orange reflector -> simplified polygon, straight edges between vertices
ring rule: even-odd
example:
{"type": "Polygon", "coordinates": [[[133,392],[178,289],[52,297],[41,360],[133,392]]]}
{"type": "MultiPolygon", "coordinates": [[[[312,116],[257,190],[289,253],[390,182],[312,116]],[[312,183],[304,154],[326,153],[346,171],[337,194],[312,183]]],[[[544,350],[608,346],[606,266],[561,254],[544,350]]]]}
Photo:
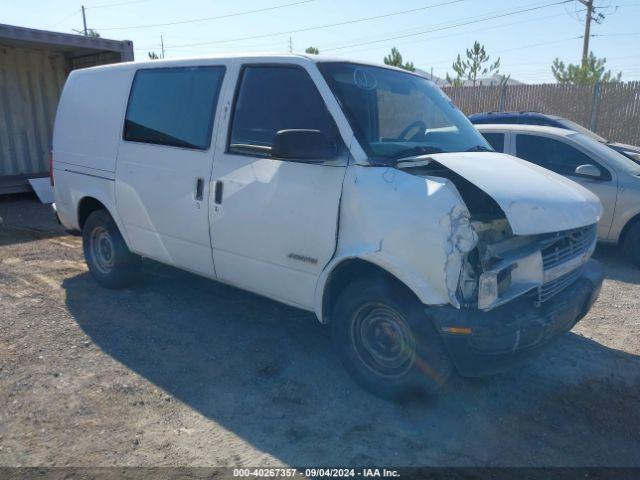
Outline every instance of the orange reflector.
{"type": "Polygon", "coordinates": [[[461,334],[467,335],[472,333],[472,329],[467,327],[443,327],[442,330],[448,333],[461,334]]]}

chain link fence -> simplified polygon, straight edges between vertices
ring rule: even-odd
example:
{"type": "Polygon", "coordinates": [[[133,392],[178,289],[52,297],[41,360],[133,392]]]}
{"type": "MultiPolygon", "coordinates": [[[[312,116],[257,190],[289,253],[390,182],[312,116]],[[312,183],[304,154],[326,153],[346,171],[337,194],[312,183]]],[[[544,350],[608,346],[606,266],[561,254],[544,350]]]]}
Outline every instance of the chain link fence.
{"type": "Polygon", "coordinates": [[[640,145],[640,82],[603,83],[592,86],[582,86],[551,84],[531,85],[509,85],[487,86],[443,87],[444,91],[465,114],[493,111],[534,111],[561,116],[579,123],[611,141],[640,145]]]}

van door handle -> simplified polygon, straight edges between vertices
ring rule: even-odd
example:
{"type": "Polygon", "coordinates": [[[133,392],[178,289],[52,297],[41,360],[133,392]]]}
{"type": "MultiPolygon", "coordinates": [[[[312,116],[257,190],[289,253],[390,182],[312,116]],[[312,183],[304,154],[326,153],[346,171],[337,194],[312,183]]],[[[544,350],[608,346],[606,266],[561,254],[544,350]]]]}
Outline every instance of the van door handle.
{"type": "Polygon", "coordinates": [[[194,198],[197,201],[201,201],[203,200],[204,192],[204,179],[201,177],[197,177],[196,180],[194,198]]]}
{"type": "Polygon", "coordinates": [[[222,204],[223,194],[223,182],[221,181],[216,181],[215,185],[214,196],[214,203],[218,205],[222,204]]]}

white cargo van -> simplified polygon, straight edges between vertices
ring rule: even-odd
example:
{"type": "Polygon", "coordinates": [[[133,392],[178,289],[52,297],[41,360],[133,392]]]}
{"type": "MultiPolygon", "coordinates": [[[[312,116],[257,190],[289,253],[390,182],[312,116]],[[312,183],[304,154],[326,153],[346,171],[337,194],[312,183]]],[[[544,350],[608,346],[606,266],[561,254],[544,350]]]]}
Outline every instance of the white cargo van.
{"type": "Polygon", "coordinates": [[[228,57],[124,64],[73,71],[64,87],[55,124],[52,177],[58,218],[69,231],[82,232],[86,263],[99,284],[112,288],[126,286],[144,256],[314,312],[322,323],[328,323],[341,360],[360,385],[380,396],[397,397],[415,390],[434,391],[455,368],[464,376],[493,372],[571,328],[588,311],[598,294],[603,277],[599,265],[591,259],[601,207],[595,196],[577,184],[533,164],[495,152],[437,86],[419,75],[392,68],[303,55],[228,57]]]}

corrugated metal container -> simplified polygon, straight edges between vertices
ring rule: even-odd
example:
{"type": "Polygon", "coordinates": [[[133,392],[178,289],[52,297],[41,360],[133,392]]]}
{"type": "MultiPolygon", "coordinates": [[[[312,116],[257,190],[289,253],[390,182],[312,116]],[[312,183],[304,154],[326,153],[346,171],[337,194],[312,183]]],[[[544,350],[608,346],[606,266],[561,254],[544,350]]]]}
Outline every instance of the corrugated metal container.
{"type": "Polygon", "coordinates": [[[26,179],[48,175],[49,169],[48,155],[51,148],[54,119],[61,91],[68,73],[73,69],[124,61],[133,60],[133,44],[129,41],[119,41],[22,28],[0,24],[0,194],[30,190],[26,179]]]}
{"type": "Polygon", "coordinates": [[[0,176],[33,175],[47,174],[49,169],[48,156],[51,146],[52,131],[56,108],[65,78],[65,60],[62,54],[57,53],[12,47],[0,47],[0,176]]]}

